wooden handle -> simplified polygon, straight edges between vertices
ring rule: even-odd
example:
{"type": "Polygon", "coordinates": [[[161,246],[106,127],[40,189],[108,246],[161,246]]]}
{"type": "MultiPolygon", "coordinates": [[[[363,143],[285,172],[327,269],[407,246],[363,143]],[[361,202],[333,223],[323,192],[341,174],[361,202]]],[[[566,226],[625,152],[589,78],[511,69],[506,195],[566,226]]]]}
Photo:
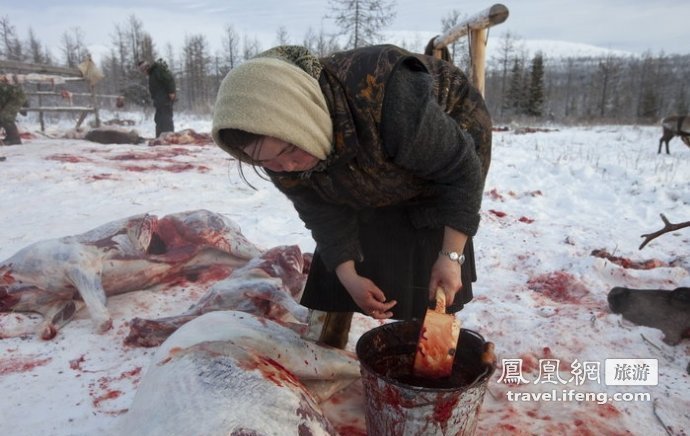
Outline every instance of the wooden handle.
{"type": "Polygon", "coordinates": [[[445,292],[443,288],[441,287],[437,287],[436,292],[435,298],[436,300],[435,312],[443,314],[447,313],[446,312],[446,301],[445,292]]]}

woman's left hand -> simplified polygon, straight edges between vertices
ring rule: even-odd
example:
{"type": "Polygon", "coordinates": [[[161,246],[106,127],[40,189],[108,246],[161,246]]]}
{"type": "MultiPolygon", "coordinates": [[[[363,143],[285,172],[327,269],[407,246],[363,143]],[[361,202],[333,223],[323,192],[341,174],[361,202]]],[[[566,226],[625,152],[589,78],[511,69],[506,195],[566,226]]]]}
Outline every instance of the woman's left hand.
{"type": "Polygon", "coordinates": [[[446,256],[439,256],[432,268],[429,286],[429,300],[434,300],[436,289],[440,286],[445,292],[446,300],[450,306],[454,300],[456,293],[462,289],[461,270],[461,265],[457,262],[452,260],[446,256]]]}
{"type": "MultiPolygon", "coordinates": [[[[429,286],[429,300],[435,300],[436,288],[441,287],[445,292],[447,306],[453,303],[456,293],[462,288],[461,269],[460,263],[443,254],[439,254],[439,256],[432,268],[429,286]]],[[[449,252],[454,251],[458,253],[462,253],[469,236],[450,227],[446,226],[444,232],[442,251],[449,252]]]]}

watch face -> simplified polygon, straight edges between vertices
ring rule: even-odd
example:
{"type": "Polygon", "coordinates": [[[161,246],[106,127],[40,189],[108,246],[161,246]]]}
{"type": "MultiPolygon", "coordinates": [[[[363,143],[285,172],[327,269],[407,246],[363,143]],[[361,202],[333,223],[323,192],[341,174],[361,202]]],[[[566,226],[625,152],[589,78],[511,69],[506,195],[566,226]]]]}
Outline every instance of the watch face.
{"type": "Polygon", "coordinates": [[[459,257],[458,253],[456,252],[450,252],[449,255],[450,259],[454,261],[457,261],[459,257]]]}

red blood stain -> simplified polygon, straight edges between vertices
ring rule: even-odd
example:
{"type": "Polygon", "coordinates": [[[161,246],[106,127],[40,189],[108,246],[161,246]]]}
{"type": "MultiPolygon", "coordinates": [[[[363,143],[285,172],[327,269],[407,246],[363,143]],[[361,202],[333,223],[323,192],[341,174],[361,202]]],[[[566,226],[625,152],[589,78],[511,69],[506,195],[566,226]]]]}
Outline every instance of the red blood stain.
{"type": "Polygon", "coordinates": [[[169,148],[157,148],[155,152],[133,152],[121,153],[107,158],[110,160],[117,160],[121,161],[126,160],[145,160],[173,162],[172,158],[180,156],[189,156],[193,154],[189,150],[179,147],[173,147],[169,148]]]}
{"type": "Polygon", "coordinates": [[[211,265],[201,270],[187,272],[183,274],[165,276],[160,279],[159,283],[170,288],[181,286],[186,286],[192,283],[198,285],[202,285],[208,283],[214,283],[226,278],[232,273],[233,269],[231,266],[223,265],[211,265]]]}
{"type": "Polygon", "coordinates": [[[519,218],[518,221],[529,224],[533,223],[535,221],[534,219],[523,216],[519,218]]]}
{"type": "Polygon", "coordinates": [[[517,433],[518,432],[518,428],[514,425],[506,423],[502,423],[497,426],[497,430],[501,430],[513,433],[517,433]]]}
{"type": "Polygon", "coordinates": [[[624,268],[631,269],[647,270],[662,267],[668,266],[668,264],[657,259],[650,259],[643,261],[634,261],[625,257],[614,256],[603,249],[596,249],[591,252],[592,256],[603,258],[611,262],[624,268]]]}
{"type": "Polygon", "coordinates": [[[119,180],[119,177],[113,174],[107,173],[102,173],[100,174],[91,175],[89,179],[96,180],[119,180]]]}
{"type": "Polygon", "coordinates": [[[458,405],[459,396],[453,396],[446,398],[442,398],[434,404],[434,408],[433,419],[439,423],[444,424],[448,422],[452,415],[453,411],[458,405]]]}
{"type": "Polygon", "coordinates": [[[604,418],[612,418],[617,417],[621,415],[621,413],[616,407],[609,403],[604,403],[606,404],[597,405],[597,414],[604,418]]]}
{"type": "Polygon", "coordinates": [[[94,162],[92,160],[84,157],[66,154],[56,154],[45,157],[46,160],[51,160],[68,163],[94,162]]]}
{"type": "Polygon", "coordinates": [[[100,396],[96,397],[93,401],[94,408],[95,407],[99,407],[101,402],[106,400],[110,400],[118,398],[122,395],[122,391],[118,390],[112,390],[107,392],[100,396]]]}
{"type": "Polygon", "coordinates": [[[502,194],[501,195],[495,187],[494,189],[490,190],[486,195],[490,197],[492,199],[503,202],[505,199],[502,194]]]}
{"type": "Polygon", "coordinates": [[[366,429],[353,426],[354,425],[341,425],[336,427],[336,429],[339,435],[348,436],[366,436],[367,434],[366,429]]]}
{"type": "Polygon", "coordinates": [[[257,370],[261,372],[264,379],[268,380],[279,386],[285,386],[287,383],[295,386],[302,386],[301,382],[287,369],[278,362],[273,359],[261,356],[257,356],[256,360],[252,362],[248,361],[241,364],[243,369],[248,370],[257,370]]]}
{"type": "Polygon", "coordinates": [[[524,354],[520,356],[522,364],[522,372],[527,373],[532,373],[538,369],[538,360],[534,355],[530,354],[524,354]]]}
{"type": "MultiPolygon", "coordinates": [[[[16,281],[12,275],[12,271],[11,266],[13,264],[9,264],[8,266],[7,264],[7,268],[0,277],[3,283],[6,284],[12,284],[16,281]]],[[[5,267],[2,268],[5,269],[5,267]]]]}
{"type": "Polygon", "coordinates": [[[80,357],[76,359],[70,360],[69,364],[71,369],[76,370],[82,370],[81,365],[81,364],[85,362],[84,354],[80,356],[80,357]]]}
{"type": "Polygon", "coordinates": [[[209,171],[208,167],[200,165],[184,164],[172,164],[167,166],[153,165],[146,166],[134,165],[125,165],[121,168],[128,171],[138,172],[153,171],[165,171],[177,173],[195,170],[201,173],[204,173],[209,171]]]}
{"type": "Polygon", "coordinates": [[[9,294],[4,286],[0,288],[0,311],[9,311],[17,304],[18,304],[21,298],[15,294],[9,294]]]}
{"type": "Polygon", "coordinates": [[[572,275],[563,271],[555,271],[555,272],[544,274],[531,278],[527,283],[528,288],[547,297],[555,302],[575,304],[580,303],[583,297],[589,295],[589,290],[577,279],[572,275]]]}
{"type": "Polygon", "coordinates": [[[505,212],[492,209],[491,208],[488,212],[500,218],[502,218],[506,216],[507,215],[505,212]]]}
{"type": "Polygon", "coordinates": [[[37,367],[47,365],[53,358],[45,358],[39,359],[32,356],[25,356],[23,357],[4,358],[0,359],[0,375],[5,375],[15,373],[29,372],[37,367]]]}
{"type": "MultiPolygon", "coordinates": [[[[96,381],[89,384],[89,394],[92,399],[92,403],[95,408],[100,408],[103,406],[103,402],[119,398],[124,393],[118,389],[111,388],[111,384],[114,382],[119,382],[128,379],[133,378],[132,383],[136,385],[140,379],[138,377],[141,373],[142,367],[136,367],[128,371],[124,371],[115,377],[104,376],[106,377],[101,377],[96,381]]],[[[127,411],[125,410],[106,411],[100,410],[100,412],[114,415],[118,415],[127,411]]]]}

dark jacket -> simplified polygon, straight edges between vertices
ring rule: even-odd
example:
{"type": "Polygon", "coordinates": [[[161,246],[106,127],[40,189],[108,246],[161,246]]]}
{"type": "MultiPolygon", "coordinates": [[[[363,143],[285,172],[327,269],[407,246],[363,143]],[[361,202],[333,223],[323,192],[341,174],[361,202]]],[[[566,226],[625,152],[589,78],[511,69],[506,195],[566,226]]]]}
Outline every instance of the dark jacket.
{"type": "Polygon", "coordinates": [[[168,95],[176,92],[175,80],[167,65],[161,59],[152,64],[148,71],[148,84],[150,93],[154,106],[158,107],[159,106],[169,105],[173,103],[168,95]]]}
{"type": "Polygon", "coordinates": [[[0,82],[0,123],[4,124],[7,123],[14,123],[18,113],[26,101],[26,97],[22,89],[19,85],[14,85],[0,82]]]}
{"type": "Polygon", "coordinates": [[[470,86],[464,74],[449,63],[425,56],[413,54],[393,46],[375,46],[336,54],[321,60],[323,67],[319,82],[328,103],[334,130],[334,152],[314,170],[302,173],[268,173],[278,188],[288,196],[315,239],[325,265],[331,270],[346,260],[361,260],[363,255],[357,236],[357,214],[367,209],[398,205],[405,205],[413,225],[418,228],[449,226],[472,236],[477,232],[483,184],[490,160],[491,122],[482,98],[476,89],[470,86]]]}

